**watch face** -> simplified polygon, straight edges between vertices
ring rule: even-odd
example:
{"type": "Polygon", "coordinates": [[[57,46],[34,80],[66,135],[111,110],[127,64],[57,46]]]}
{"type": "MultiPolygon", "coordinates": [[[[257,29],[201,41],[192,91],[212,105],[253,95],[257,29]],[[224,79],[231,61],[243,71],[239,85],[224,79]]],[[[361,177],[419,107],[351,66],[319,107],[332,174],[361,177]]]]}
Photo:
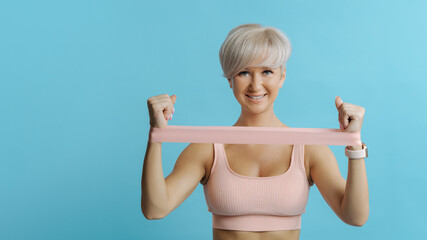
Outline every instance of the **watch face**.
{"type": "Polygon", "coordinates": [[[367,147],[365,143],[362,143],[362,149],[366,150],[365,151],[365,157],[368,157],[368,151],[367,147]]]}

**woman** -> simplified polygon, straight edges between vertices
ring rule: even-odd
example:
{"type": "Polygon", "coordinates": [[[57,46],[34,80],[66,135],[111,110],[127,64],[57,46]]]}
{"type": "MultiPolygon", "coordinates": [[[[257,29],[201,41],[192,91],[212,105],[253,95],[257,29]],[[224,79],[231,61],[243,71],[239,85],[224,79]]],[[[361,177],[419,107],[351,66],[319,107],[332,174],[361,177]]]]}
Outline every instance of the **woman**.
{"type": "MultiPolygon", "coordinates": [[[[166,216],[183,202],[193,191],[199,183],[203,184],[207,204],[213,217],[213,239],[299,239],[301,223],[301,214],[304,213],[310,187],[315,183],[326,201],[332,209],[345,223],[356,226],[362,226],[367,220],[369,213],[369,200],[364,158],[349,159],[347,181],[341,176],[336,159],[327,145],[299,145],[233,144],[205,143],[189,144],[180,155],[171,174],[165,179],[163,174],[161,160],[161,143],[148,142],[142,174],[142,191],[141,206],[144,216],[148,219],[159,219],[166,216]]],[[[278,93],[284,82],[286,74],[286,62],[291,52],[291,46],[286,36],[277,29],[256,24],[247,24],[236,27],[229,33],[220,50],[220,60],[223,71],[235,96],[241,107],[241,115],[233,126],[274,127],[288,127],[274,115],[273,105],[278,93]]],[[[147,102],[149,110],[151,127],[166,127],[175,110],[173,106],[177,96],[164,94],[149,98],[147,102]]],[[[352,132],[361,130],[365,108],[344,102],[338,96],[335,100],[341,130],[352,132]]],[[[360,150],[363,146],[346,146],[350,150],[360,150]]]]}

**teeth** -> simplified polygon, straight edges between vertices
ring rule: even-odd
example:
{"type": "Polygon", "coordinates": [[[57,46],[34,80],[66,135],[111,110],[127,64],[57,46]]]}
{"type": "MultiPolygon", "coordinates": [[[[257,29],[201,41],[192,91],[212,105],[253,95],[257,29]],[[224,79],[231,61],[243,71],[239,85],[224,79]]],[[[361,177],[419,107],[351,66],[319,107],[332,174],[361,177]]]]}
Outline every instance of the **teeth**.
{"type": "Polygon", "coordinates": [[[259,99],[265,96],[266,95],[264,95],[257,97],[253,97],[248,95],[248,97],[252,98],[253,99],[259,99]]]}

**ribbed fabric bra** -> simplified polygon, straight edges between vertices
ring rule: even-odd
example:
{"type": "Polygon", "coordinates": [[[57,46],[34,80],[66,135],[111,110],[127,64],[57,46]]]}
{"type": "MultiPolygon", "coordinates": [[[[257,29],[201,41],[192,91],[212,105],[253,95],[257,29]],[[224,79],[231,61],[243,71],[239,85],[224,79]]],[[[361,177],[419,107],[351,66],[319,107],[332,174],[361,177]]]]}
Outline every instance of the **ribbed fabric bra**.
{"type": "Polygon", "coordinates": [[[301,216],[305,211],[310,188],[306,175],[304,163],[304,144],[294,144],[293,147],[290,166],[286,172],[280,175],[268,177],[254,177],[241,175],[233,171],[229,165],[225,152],[224,144],[220,143],[214,143],[214,161],[211,168],[210,176],[207,183],[203,186],[208,209],[212,214],[212,222],[213,228],[230,230],[251,231],[271,231],[301,229],[301,216]]]}

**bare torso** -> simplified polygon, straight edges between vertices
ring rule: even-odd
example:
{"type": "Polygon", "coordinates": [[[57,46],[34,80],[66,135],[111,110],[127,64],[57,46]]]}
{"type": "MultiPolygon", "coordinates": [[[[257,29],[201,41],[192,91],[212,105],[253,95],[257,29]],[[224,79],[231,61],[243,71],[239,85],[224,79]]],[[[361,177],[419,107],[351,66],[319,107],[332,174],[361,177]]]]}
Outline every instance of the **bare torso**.
{"type": "MultiPolygon", "coordinates": [[[[290,165],[293,145],[258,145],[224,144],[227,159],[230,166],[233,171],[241,175],[247,176],[262,177],[276,176],[282,174],[288,170],[290,165]]],[[[285,239],[294,240],[299,239],[300,230],[292,230],[261,232],[251,232],[228,230],[217,229],[213,228],[213,240],[238,240],[242,239],[249,240],[258,240],[267,239],[271,240],[278,239],[285,239]]],[[[213,162],[213,158],[205,164],[205,169],[206,175],[201,182],[202,183],[208,181],[213,162]]],[[[309,164],[306,153],[304,155],[304,160],[307,179],[311,185],[313,184],[309,172],[309,164]]],[[[311,146],[305,145],[305,152],[311,146]]]]}
{"type": "Polygon", "coordinates": [[[299,239],[300,231],[299,229],[297,230],[271,231],[273,232],[249,232],[241,231],[223,230],[213,228],[213,240],[295,240],[299,239]]]}

